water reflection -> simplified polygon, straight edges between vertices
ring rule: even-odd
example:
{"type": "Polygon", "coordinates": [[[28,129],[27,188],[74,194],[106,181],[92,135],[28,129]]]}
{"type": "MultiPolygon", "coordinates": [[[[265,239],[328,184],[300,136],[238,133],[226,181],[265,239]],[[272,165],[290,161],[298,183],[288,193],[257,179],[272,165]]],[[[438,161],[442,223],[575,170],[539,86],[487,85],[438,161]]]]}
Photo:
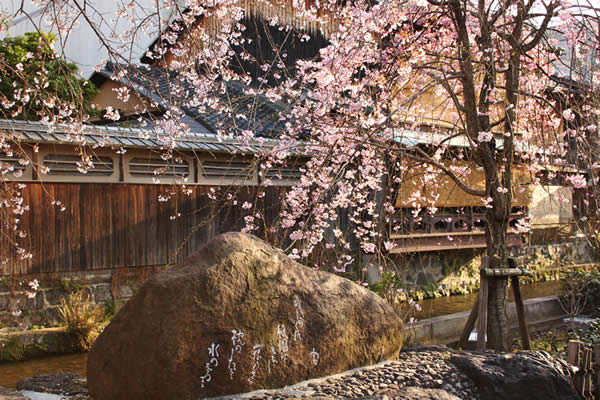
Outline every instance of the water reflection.
{"type": "Polygon", "coordinates": [[[86,376],[87,358],[87,353],[80,353],[39,359],[35,360],[11,363],[4,364],[0,364],[0,387],[14,389],[18,381],[24,378],[40,375],[61,372],[71,372],[86,376]]]}
{"type": "MultiPolygon", "coordinates": [[[[474,292],[468,295],[443,297],[433,299],[423,300],[419,302],[422,308],[421,312],[417,313],[415,317],[419,320],[470,310],[475,302],[478,292],[474,292]]],[[[544,282],[539,282],[521,286],[521,291],[523,299],[527,299],[539,297],[543,297],[557,294],[560,290],[561,285],[561,281],[548,281],[544,282]]],[[[509,301],[513,301],[512,289],[509,287],[509,301]]]]}

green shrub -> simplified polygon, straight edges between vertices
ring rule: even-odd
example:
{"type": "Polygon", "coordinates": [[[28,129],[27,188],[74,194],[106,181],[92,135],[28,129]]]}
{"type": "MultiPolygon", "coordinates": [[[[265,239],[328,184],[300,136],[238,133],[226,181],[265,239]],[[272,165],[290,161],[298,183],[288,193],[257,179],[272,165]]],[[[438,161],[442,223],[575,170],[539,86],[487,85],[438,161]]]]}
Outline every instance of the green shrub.
{"type": "Polygon", "coordinates": [[[590,347],[600,343],[600,319],[595,319],[595,320],[584,326],[575,330],[575,339],[581,341],[586,347],[590,347]]]}

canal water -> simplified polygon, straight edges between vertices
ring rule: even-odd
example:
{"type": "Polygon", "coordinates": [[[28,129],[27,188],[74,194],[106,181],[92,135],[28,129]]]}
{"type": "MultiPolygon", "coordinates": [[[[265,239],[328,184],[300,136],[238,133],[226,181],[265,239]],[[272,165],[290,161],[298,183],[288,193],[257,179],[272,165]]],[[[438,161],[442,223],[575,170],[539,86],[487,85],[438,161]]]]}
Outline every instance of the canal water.
{"type": "MultiPolygon", "coordinates": [[[[21,362],[0,364],[0,387],[14,389],[18,381],[24,378],[64,371],[71,372],[86,376],[87,353],[66,355],[21,362]]],[[[468,295],[443,297],[419,302],[423,309],[414,316],[419,320],[464,311],[471,309],[477,296],[477,292],[468,295]]],[[[522,286],[522,295],[524,299],[554,295],[560,291],[560,281],[548,281],[522,286]]],[[[508,290],[511,294],[510,302],[512,300],[512,291],[508,290]]]]}
{"type": "MultiPolygon", "coordinates": [[[[423,300],[417,303],[422,307],[422,311],[415,314],[415,318],[419,320],[466,311],[471,309],[478,295],[478,291],[470,294],[459,296],[447,296],[434,299],[423,300]]],[[[560,292],[561,285],[561,281],[548,281],[544,282],[539,282],[521,286],[522,299],[528,299],[555,295],[560,292]]],[[[513,296],[512,289],[508,287],[509,299],[510,302],[514,301],[513,296]]]]}
{"type": "Polygon", "coordinates": [[[76,373],[86,377],[87,353],[81,353],[79,354],[71,354],[26,361],[12,363],[0,364],[0,387],[15,389],[17,382],[22,379],[34,376],[55,373],[63,371],[76,373]]]}

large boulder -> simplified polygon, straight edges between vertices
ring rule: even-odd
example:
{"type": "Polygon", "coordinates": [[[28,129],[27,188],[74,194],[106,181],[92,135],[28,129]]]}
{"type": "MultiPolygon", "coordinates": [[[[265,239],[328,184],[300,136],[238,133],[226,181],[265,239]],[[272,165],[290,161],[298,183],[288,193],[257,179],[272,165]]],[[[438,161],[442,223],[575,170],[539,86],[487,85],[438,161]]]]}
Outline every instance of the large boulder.
{"type": "Polygon", "coordinates": [[[450,358],[449,362],[455,365],[458,369],[472,380],[480,400],[576,400],[580,398],[577,394],[571,379],[569,367],[566,363],[552,357],[545,352],[523,351],[515,354],[509,353],[461,353],[455,354],[450,358]]]}
{"type": "Polygon", "coordinates": [[[194,399],[283,386],[392,358],[398,354],[403,340],[402,320],[387,303],[373,293],[349,280],[300,265],[275,248],[251,235],[236,233],[227,233],[217,237],[180,264],[151,278],[122,309],[100,336],[89,354],[88,369],[88,388],[95,400],[114,399],[194,399]]]}

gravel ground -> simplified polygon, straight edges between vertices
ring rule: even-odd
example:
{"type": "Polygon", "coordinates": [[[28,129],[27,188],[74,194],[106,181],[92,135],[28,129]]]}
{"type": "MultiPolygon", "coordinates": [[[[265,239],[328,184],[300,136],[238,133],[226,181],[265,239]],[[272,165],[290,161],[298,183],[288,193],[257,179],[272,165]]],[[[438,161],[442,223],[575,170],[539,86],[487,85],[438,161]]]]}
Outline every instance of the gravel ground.
{"type": "Polygon", "coordinates": [[[402,351],[397,361],[389,361],[377,364],[373,366],[352,370],[341,374],[307,381],[282,389],[259,391],[238,395],[218,397],[214,399],[239,399],[264,400],[308,398],[321,400],[346,399],[395,399],[406,387],[415,387],[423,389],[436,389],[438,393],[442,391],[465,400],[477,399],[473,384],[469,378],[448,362],[444,352],[437,348],[433,352],[422,348],[414,350],[407,349],[402,351]]]}
{"type": "MultiPolygon", "coordinates": [[[[372,366],[351,370],[340,374],[314,379],[279,389],[257,391],[214,398],[212,400],[276,400],[306,399],[323,400],[346,399],[367,400],[475,400],[479,398],[508,400],[523,399],[561,400],[578,398],[568,376],[569,366],[544,352],[497,353],[489,352],[458,352],[445,347],[431,346],[403,349],[397,360],[387,361],[372,366]],[[515,390],[522,395],[514,398],[515,390]]],[[[61,394],[67,400],[93,400],[88,394],[86,380],[75,374],[63,373],[33,378],[19,382],[20,389],[61,394]]],[[[0,388],[0,400],[26,399],[19,393],[3,393],[0,388]]]]}

